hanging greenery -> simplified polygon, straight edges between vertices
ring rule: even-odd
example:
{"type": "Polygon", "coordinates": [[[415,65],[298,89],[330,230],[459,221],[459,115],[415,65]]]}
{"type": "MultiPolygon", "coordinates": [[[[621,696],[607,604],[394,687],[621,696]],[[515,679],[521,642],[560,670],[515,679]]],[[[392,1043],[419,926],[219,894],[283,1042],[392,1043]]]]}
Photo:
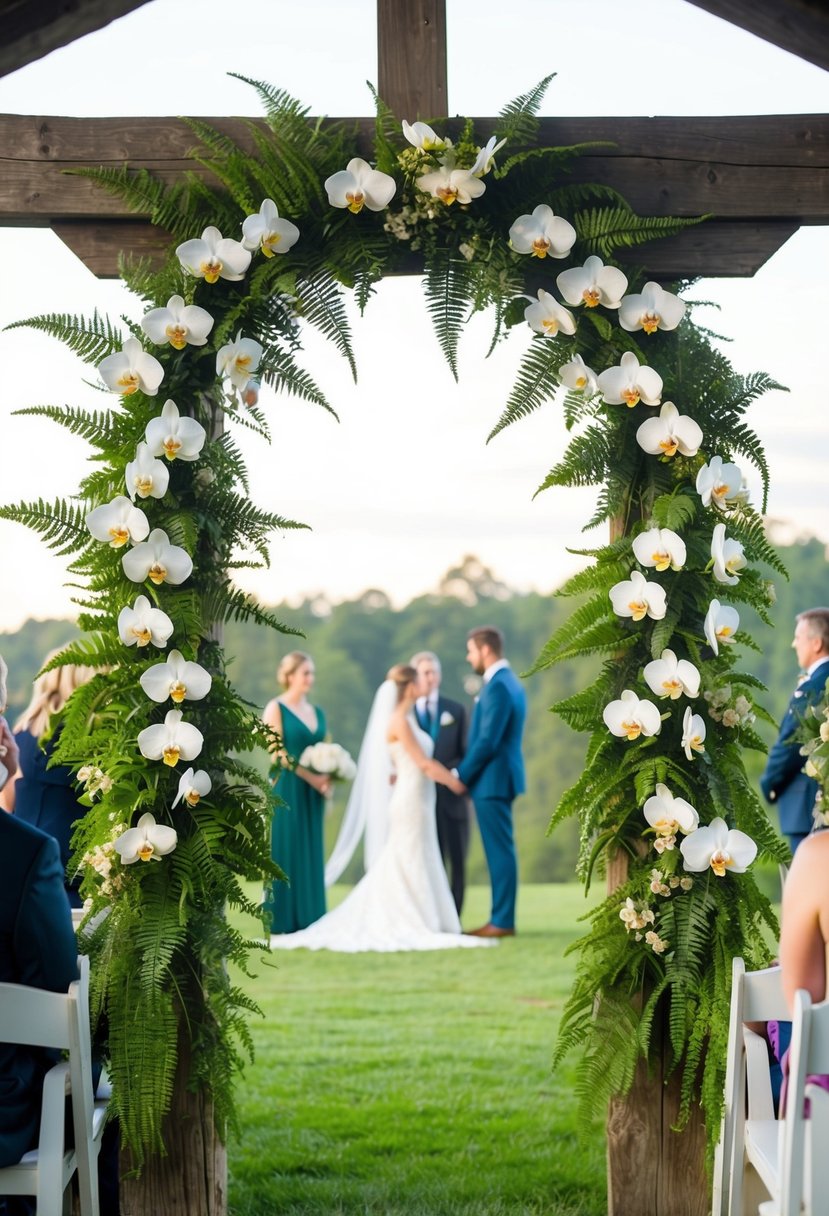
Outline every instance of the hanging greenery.
{"type": "Polygon", "coordinates": [[[271,422],[259,399],[261,382],[334,411],[300,360],[304,325],[317,329],[356,371],[346,304],[348,292],[364,310],[379,279],[418,264],[438,341],[455,375],[459,340],[471,313],[491,310],[494,345],[513,325],[528,323],[534,334],[495,432],[560,396],[574,439],[543,485],[600,486],[592,525],[610,520],[613,539],[563,591],[583,601],[540,658],[538,668],[584,653],[609,656],[598,681],[556,709],[568,723],[591,734],[584,776],[556,813],[580,815],[585,882],[602,853],[623,848],[631,858],[628,882],[594,916],[559,1046],[584,1044],[584,1088],[598,1101],[629,1086],[636,1057],[648,1054],[654,1004],[668,998],[674,1056],[686,1067],[686,1112],[706,1047],[703,1100],[713,1120],[724,1059],[730,957],[765,960],[762,930],[773,917],[745,869],[758,847],[769,857],[783,854],[746,783],[741,748],[753,745],[751,679],[732,670],[736,611],[715,599],[721,589],[764,612],[770,593],[747,560],[778,562],[729,462],[741,454],[767,473],[759,442],[741,421],[746,406],[772,382],[737,377],[673,294],[604,262],[617,251],[676,231],[689,221],[636,216],[616,191],[566,180],[579,148],[537,147],[537,113],[548,79],[504,109],[486,143],[468,122],[399,124],[379,99],[370,164],[346,124],[316,122],[287,94],[255,81],[267,123],[248,123],[246,147],[199,121],[190,121],[206,176],[190,173],[171,186],[127,167],[84,171],[173,236],[162,268],[125,255],[122,277],[148,309],[139,324],[59,314],[19,322],[56,336],[91,364],[118,404],[97,410],[42,405],[21,411],[48,417],[92,443],[94,466],[74,500],[2,507],[0,516],[32,526],[56,552],[71,555],[84,637],[54,661],[95,665],[100,673],[74,696],[63,717],[57,759],[75,768],[88,810],[78,829],[76,858],[83,867],[95,1008],[108,1022],[115,1107],[136,1160],[161,1148],[182,1033],[192,1046],[190,1084],[214,1097],[221,1130],[232,1116],[232,1079],[250,1045],[245,1017],[254,1006],[230,980],[224,960],[243,966],[252,947],[225,919],[227,906],[257,915],[239,883],[274,876],[266,845],[270,790],[240,757],[253,746],[275,744],[226,679],[221,623],[239,618],[284,628],[231,581],[234,569],[267,564],[270,532],[300,525],[256,508],[231,426],[247,426],[269,439],[271,422]]]}

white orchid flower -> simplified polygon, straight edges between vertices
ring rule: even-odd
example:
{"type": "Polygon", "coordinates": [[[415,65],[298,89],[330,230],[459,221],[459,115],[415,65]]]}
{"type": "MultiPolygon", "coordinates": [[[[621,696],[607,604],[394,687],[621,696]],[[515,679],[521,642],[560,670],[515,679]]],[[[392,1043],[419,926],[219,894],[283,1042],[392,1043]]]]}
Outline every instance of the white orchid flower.
{"type": "Polygon", "coordinates": [[[462,205],[467,205],[484,193],[486,188],[484,183],[472,173],[472,169],[454,168],[443,166],[418,178],[416,184],[419,190],[439,200],[449,207],[456,201],[462,205]]]}
{"type": "Polygon", "coordinates": [[[660,733],[662,721],[659,709],[650,701],[640,700],[634,691],[624,690],[620,699],[610,702],[603,711],[603,720],[612,734],[633,741],[641,736],[650,737],[660,733]]]}
{"type": "Polygon", "coordinates": [[[700,715],[694,714],[690,706],[686,708],[683,720],[681,745],[689,762],[694,759],[693,753],[703,753],[706,734],[706,727],[704,721],[700,715]]]}
{"type": "Polygon", "coordinates": [[[758,851],[756,843],[745,833],[736,829],[729,830],[725,821],[717,816],[709,825],[700,827],[682,841],[680,848],[686,871],[698,873],[711,869],[717,877],[723,877],[729,869],[733,873],[744,873],[754,861],[758,851]]]}
{"type": "Polygon", "coordinates": [[[248,216],[242,223],[243,243],[246,249],[251,250],[261,249],[266,258],[287,253],[297,241],[300,235],[298,227],[290,221],[279,217],[278,209],[272,199],[266,198],[261,204],[259,212],[248,216]]]}
{"type": "Polygon", "coordinates": [[[736,633],[739,627],[739,615],[736,609],[723,605],[716,599],[712,599],[704,622],[704,630],[705,636],[714,654],[719,655],[719,643],[730,645],[734,643],[736,633]]]}
{"type": "Polygon", "coordinates": [[[507,143],[505,138],[497,142],[494,134],[484,147],[480,147],[475,161],[469,171],[475,177],[485,176],[493,167],[495,154],[507,143]]]}
{"type": "Polygon", "coordinates": [[[174,809],[182,798],[189,806],[194,807],[199,803],[200,799],[208,794],[212,788],[212,782],[207,772],[201,769],[196,771],[191,767],[185,771],[180,780],[176,797],[171,805],[174,809]]]}
{"type": "Polygon", "coordinates": [[[107,543],[113,548],[121,548],[129,542],[135,544],[144,540],[149,532],[149,521],[143,511],[133,505],[129,498],[123,495],[119,495],[108,503],[95,508],[86,516],[86,524],[94,539],[107,543]]]}
{"type": "Polygon", "coordinates": [[[680,797],[675,797],[666,785],[657,782],[655,795],[646,800],[643,810],[644,816],[650,826],[655,829],[657,836],[675,838],[677,830],[688,836],[697,830],[699,823],[698,813],[692,805],[680,797]]]}
{"type": "Polygon", "coordinates": [[[152,456],[146,443],[141,442],[137,445],[135,459],[127,464],[125,474],[126,487],[130,498],[134,500],[136,494],[143,499],[150,497],[159,499],[164,497],[169,483],[169,471],[163,462],[152,456]]]}
{"type": "Polygon", "coordinates": [[[141,321],[141,327],[149,339],[157,345],[169,344],[177,350],[181,350],[187,345],[204,346],[215,321],[207,311],[197,305],[186,305],[182,297],[174,294],[168,301],[166,307],[154,309],[145,314],[141,321]]]}
{"type": "Polygon", "coordinates": [[[686,310],[686,304],[675,295],[666,291],[656,282],[647,282],[644,287],[641,294],[633,294],[622,300],[619,309],[619,325],[629,333],[642,329],[649,335],[658,330],[673,330],[678,326],[686,310]]]}
{"type": "Polygon", "coordinates": [[[229,379],[235,388],[244,391],[250,379],[256,372],[263,354],[263,347],[253,339],[243,338],[239,329],[235,341],[225,345],[217,352],[216,363],[216,372],[218,376],[229,379]]]}
{"type": "Polygon", "coordinates": [[[407,141],[415,147],[423,151],[437,151],[451,145],[451,141],[442,139],[426,122],[417,121],[412,124],[403,119],[402,124],[402,132],[407,141]]]}
{"type": "Polygon", "coordinates": [[[374,169],[362,158],[353,158],[348,163],[347,168],[328,177],[324,184],[330,205],[357,214],[365,207],[374,212],[380,211],[387,207],[396,191],[396,183],[391,176],[374,169]]]}
{"type": "Polygon", "coordinates": [[[149,578],[156,586],[166,582],[172,585],[179,585],[187,579],[192,572],[192,560],[183,548],[171,544],[165,531],[161,529],[154,529],[146,541],[137,545],[122,557],[122,567],[127,578],[134,582],[142,582],[149,578]]]}
{"type": "Polygon", "coordinates": [[[570,335],[575,334],[576,324],[572,313],[557,302],[554,296],[542,289],[538,289],[538,299],[528,305],[524,312],[525,319],[535,332],[550,337],[554,337],[560,332],[570,335]]]}
{"type": "Polygon", "coordinates": [[[240,281],[250,266],[251,252],[240,242],[224,237],[216,226],[209,226],[202,232],[202,237],[189,240],[176,247],[176,254],[182,266],[193,276],[204,279],[208,284],[214,284],[221,278],[228,281],[240,281]]]}
{"type": "Polygon", "coordinates": [[[157,648],[164,648],[174,631],[174,626],[168,615],[161,610],[152,606],[148,598],[140,594],[136,599],[133,607],[125,606],[118,615],[118,630],[120,639],[125,646],[136,645],[140,648],[152,643],[157,648]]]}
{"type": "Polygon", "coordinates": [[[629,580],[619,582],[610,589],[609,594],[615,614],[622,617],[630,617],[635,621],[640,621],[646,616],[657,621],[663,619],[667,610],[665,590],[658,584],[647,581],[640,571],[633,570],[629,580]]]}
{"type": "Polygon", "coordinates": [[[123,864],[132,864],[138,861],[160,860],[175,849],[177,842],[177,833],[173,828],[158,824],[151,813],[145,813],[139,819],[136,827],[128,829],[115,840],[114,846],[120,857],[123,864]]]}
{"type": "Polygon", "coordinates": [[[628,285],[628,280],[621,270],[612,266],[606,266],[598,256],[592,255],[587,258],[582,267],[570,269],[562,272],[557,276],[556,283],[565,300],[574,307],[583,304],[588,308],[594,308],[600,304],[607,308],[617,309],[628,285]]]}
{"type": "Polygon", "coordinates": [[[713,560],[713,576],[719,582],[730,585],[736,585],[739,580],[739,573],[747,564],[742,544],[732,538],[726,538],[724,523],[719,523],[714,528],[711,545],[711,556],[713,560]]]}
{"type": "Polygon", "coordinates": [[[139,390],[148,396],[155,396],[164,374],[162,364],[144,350],[138,338],[131,337],[124,342],[121,352],[106,356],[97,367],[99,375],[110,390],[126,396],[139,390]]]}
{"type": "Polygon", "coordinates": [[[703,432],[697,423],[689,416],[681,415],[673,402],[667,401],[662,404],[658,417],[651,417],[641,424],[636,433],[636,439],[642,449],[650,454],[671,458],[679,451],[681,455],[688,457],[696,455],[703,440],[703,432]]]}
{"type": "Polygon", "coordinates": [[[196,727],[182,720],[182,712],[178,710],[169,710],[166,715],[164,722],[147,727],[139,733],[137,740],[139,749],[144,757],[151,760],[162,760],[164,764],[173,767],[182,759],[190,762],[200,754],[203,744],[203,735],[196,727]]]}
{"type": "Polygon", "coordinates": [[[713,456],[709,462],[701,467],[696,477],[696,490],[700,495],[703,505],[707,507],[712,504],[721,509],[727,504],[733,504],[742,500],[743,482],[742,472],[738,466],[729,462],[724,462],[720,456],[713,456]]]}
{"type": "Polygon", "coordinates": [[[206,438],[206,432],[199,422],[187,416],[182,417],[175,403],[169,398],[165,403],[160,415],[149,422],[145,431],[145,438],[150,455],[156,457],[163,455],[171,461],[177,458],[189,462],[198,459],[206,438]]]}
{"type": "Polygon", "coordinates": [[[152,700],[162,704],[168,697],[178,704],[185,700],[200,700],[208,694],[212,683],[212,677],[202,666],[195,662],[185,660],[181,653],[175,649],[170,651],[166,660],[147,669],[142,673],[139,682],[146,695],[152,700]]]}
{"type": "Polygon", "coordinates": [[[671,649],[664,649],[659,659],[650,661],[644,668],[643,676],[651,691],[661,698],[677,699],[684,694],[692,699],[698,696],[700,684],[700,672],[689,660],[678,660],[676,654],[671,649]]]}
{"type": "Polygon", "coordinates": [[[655,370],[646,365],[640,365],[636,355],[631,351],[623,353],[620,364],[601,372],[598,377],[598,384],[603,396],[604,402],[610,404],[625,404],[632,409],[640,400],[647,406],[656,406],[660,404],[663,385],[662,379],[655,370]]]}
{"type": "Polygon", "coordinates": [[[559,376],[563,385],[572,391],[581,392],[585,395],[592,395],[598,391],[597,377],[594,371],[585,364],[581,355],[575,354],[573,359],[559,368],[559,376]]]}
{"type": "Polygon", "coordinates": [[[567,257],[577,238],[577,233],[571,224],[561,217],[556,216],[548,205],[542,204],[534,208],[532,213],[519,216],[509,229],[509,243],[516,252],[542,258],[549,256],[558,259],[567,257]]]}
{"type": "Polygon", "coordinates": [[[639,563],[645,567],[654,568],[660,572],[670,568],[677,571],[683,568],[687,554],[685,543],[679,535],[670,529],[652,528],[637,535],[632,542],[632,549],[639,563]]]}

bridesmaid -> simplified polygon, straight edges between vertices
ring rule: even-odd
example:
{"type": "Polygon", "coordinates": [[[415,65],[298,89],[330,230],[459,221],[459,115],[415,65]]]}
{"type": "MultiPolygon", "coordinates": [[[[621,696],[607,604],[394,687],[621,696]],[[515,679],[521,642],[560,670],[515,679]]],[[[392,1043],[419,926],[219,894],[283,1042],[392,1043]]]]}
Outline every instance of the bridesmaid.
{"type": "MultiPolygon", "coordinates": [[[[284,805],[275,805],[272,820],[272,857],[288,876],[291,885],[281,881],[273,883],[272,926],[274,933],[288,933],[307,927],[325,914],[323,822],[326,796],[332,788],[331,778],[298,766],[294,771],[282,770],[277,777],[277,792],[284,805]]],[[[314,662],[306,652],[294,651],[282,658],[277,671],[277,681],[284,691],[268,703],[263,714],[263,721],[281,736],[285,753],[296,760],[306,747],[325,739],[326,725],[324,713],[307,699],[315,678],[314,662]]]]}

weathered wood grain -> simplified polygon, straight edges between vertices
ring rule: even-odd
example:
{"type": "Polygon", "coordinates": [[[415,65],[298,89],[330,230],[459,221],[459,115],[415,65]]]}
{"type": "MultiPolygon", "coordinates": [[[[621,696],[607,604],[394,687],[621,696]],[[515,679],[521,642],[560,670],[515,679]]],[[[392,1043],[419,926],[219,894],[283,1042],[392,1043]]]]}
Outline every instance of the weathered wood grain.
{"type": "Polygon", "coordinates": [[[825,69],[829,69],[829,8],[825,0],[688,0],[693,4],[773,44],[825,69]]]}
{"type": "Polygon", "coordinates": [[[377,0],[378,76],[378,92],[395,114],[410,121],[433,118],[447,114],[446,11],[445,0],[377,0]]]}
{"type": "Polygon", "coordinates": [[[0,0],[0,18],[3,34],[0,44],[0,76],[16,70],[56,49],[100,28],[144,4],[147,0],[0,0]]]}

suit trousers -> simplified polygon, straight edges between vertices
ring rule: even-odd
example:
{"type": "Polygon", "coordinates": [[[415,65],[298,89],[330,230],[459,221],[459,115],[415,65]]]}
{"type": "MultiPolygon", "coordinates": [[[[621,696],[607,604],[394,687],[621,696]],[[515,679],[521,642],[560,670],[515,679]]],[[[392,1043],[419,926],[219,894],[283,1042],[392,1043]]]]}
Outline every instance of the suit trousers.
{"type": "Polygon", "coordinates": [[[517,889],[517,860],[513,833],[512,800],[492,797],[486,798],[472,796],[491,880],[492,898],[491,923],[500,928],[513,929],[515,925],[515,908],[517,889]]]}
{"type": "Polygon", "coordinates": [[[470,824],[468,814],[458,817],[450,814],[438,806],[436,813],[436,821],[439,847],[444,861],[448,866],[451,891],[458,915],[460,916],[465,894],[465,869],[470,837],[470,824]]]}

